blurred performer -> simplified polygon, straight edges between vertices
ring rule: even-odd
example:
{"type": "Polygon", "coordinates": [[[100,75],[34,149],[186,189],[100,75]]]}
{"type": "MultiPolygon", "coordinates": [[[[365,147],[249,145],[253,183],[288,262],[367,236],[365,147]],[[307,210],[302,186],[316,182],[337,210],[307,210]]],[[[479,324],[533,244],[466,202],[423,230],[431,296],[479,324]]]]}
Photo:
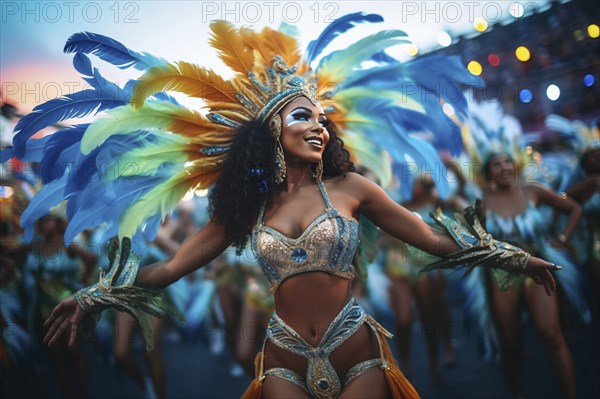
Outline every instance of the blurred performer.
{"type": "MultiPolygon", "coordinates": [[[[412,309],[413,297],[415,298],[427,345],[430,377],[435,386],[443,385],[443,379],[438,368],[439,341],[443,341],[444,353],[444,364],[451,364],[454,360],[454,354],[450,340],[450,313],[444,298],[446,283],[443,271],[437,271],[424,275],[418,275],[419,270],[425,266],[437,260],[437,258],[404,243],[386,234],[383,241],[383,249],[385,253],[385,266],[391,281],[390,292],[391,305],[394,311],[396,320],[398,352],[405,371],[410,377],[412,370],[410,363],[410,340],[414,318],[412,309]]],[[[434,225],[434,221],[430,218],[429,213],[435,210],[440,204],[436,194],[431,177],[428,176],[413,183],[413,191],[411,199],[402,205],[416,214],[429,224],[434,225]]]]}
{"type": "MultiPolygon", "coordinates": [[[[572,235],[581,215],[581,207],[575,202],[559,195],[542,185],[525,182],[521,173],[527,162],[526,153],[519,151],[520,124],[513,116],[505,115],[498,101],[478,102],[469,105],[469,148],[474,161],[483,165],[479,178],[484,190],[483,201],[487,229],[494,238],[525,244],[537,255],[546,257],[565,266],[565,275],[558,277],[561,287],[585,320],[589,320],[589,310],[579,291],[577,266],[568,260],[561,250],[572,235]],[[539,208],[543,204],[569,215],[568,222],[563,231],[549,242],[544,240],[550,223],[542,217],[539,208]]],[[[477,301],[482,301],[491,294],[492,314],[497,326],[500,342],[502,366],[514,399],[522,396],[520,379],[522,360],[521,311],[523,300],[529,310],[534,324],[549,357],[563,392],[567,398],[575,398],[575,376],[571,354],[562,333],[559,318],[559,309],[556,296],[549,297],[532,279],[524,276],[514,278],[501,271],[493,270],[487,285],[488,293],[479,293],[477,301]]],[[[477,292],[471,290],[468,294],[473,295],[477,292]]]]}
{"type": "MultiPolygon", "coordinates": [[[[61,300],[72,294],[84,284],[88,284],[97,259],[95,254],[88,251],[76,243],[65,247],[64,238],[66,222],[62,216],[52,213],[41,218],[38,223],[39,242],[34,243],[28,256],[24,267],[29,280],[29,289],[34,290],[34,298],[31,300],[29,314],[31,326],[41,340],[41,328],[44,319],[48,317],[53,307],[61,300]],[[82,274],[81,261],[85,267],[82,274]]],[[[88,384],[87,363],[85,359],[81,341],[76,341],[74,345],[70,346],[65,338],[57,342],[57,346],[49,348],[50,354],[58,379],[59,384],[65,396],[69,398],[83,398],[88,396],[88,384]],[[76,379],[71,378],[68,365],[73,365],[76,379]],[[73,380],[77,386],[76,390],[73,389],[73,380]]]]}
{"type": "Polygon", "coordinates": [[[576,235],[572,241],[580,261],[585,265],[596,290],[600,296],[600,125],[600,118],[595,118],[590,128],[580,121],[570,121],[558,115],[551,115],[546,118],[546,126],[569,140],[575,148],[578,162],[571,170],[570,177],[564,189],[567,195],[579,203],[583,209],[583,215],[580,228],[576,231],[576,235]]]}

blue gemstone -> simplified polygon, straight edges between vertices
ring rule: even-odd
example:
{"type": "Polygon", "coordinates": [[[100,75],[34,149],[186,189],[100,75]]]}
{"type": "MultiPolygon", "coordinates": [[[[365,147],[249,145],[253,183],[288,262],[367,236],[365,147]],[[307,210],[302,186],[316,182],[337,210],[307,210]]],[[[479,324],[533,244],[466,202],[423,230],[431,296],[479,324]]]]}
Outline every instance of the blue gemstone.
{"type": "Polygon", "coordinates": [[[291,256],[293,260],[297,263],[301,263],[305,261],[307,258],[307,254],[305,250],[301,248],[298,248],[293,251],[291,256]]]}
{"type": "Polygon", "coordinates": [[[319,381],[318,384],[319,389],[324,390],[328,389],[329,387],[329,383],[325,380],[323,379],[319,381]]]}

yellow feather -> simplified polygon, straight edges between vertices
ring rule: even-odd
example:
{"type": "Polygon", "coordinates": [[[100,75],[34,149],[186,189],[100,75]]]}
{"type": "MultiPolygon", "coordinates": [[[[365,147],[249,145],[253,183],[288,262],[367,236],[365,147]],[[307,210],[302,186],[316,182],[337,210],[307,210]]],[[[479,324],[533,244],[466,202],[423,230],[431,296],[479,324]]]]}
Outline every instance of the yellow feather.
{"type": "Polygon", "coordinates": [[[246,76],[247,72],[253,69],[254,61],[254,57],[252,51],[247,48],[244,41],[239,39],[248,33],[249,29],[236,29],[230,22],[222,21],[216,21],[210,24],[212,35],[209,41],[210,45],[218,51],[219,58],[228,66],[233,70],[246,76]]]}
{"type": "Polygon", "coordinates": [[[237,102],[234,89],[230,82],[225,80],[213,71],[184,61],[173,64],[168,64],[164,66],[152,68],[139,78],[134,90],[131,102],[135,109],[139,109],[147,98],[153,94],[163,91],[176,91],[184,93],[190,96],[217,102],[237,102]]]}
{"type": "Polygon", "coordinates": [[[296,39],[279,31],[265,27],[261,33],[267,47],[271,50],[272,54],[270,62],[271,62],[274,55],[280,55],[282,58],[289,67],[296,65],[299,61],[301,57],[299,50],[299,45],[296,39]]]}

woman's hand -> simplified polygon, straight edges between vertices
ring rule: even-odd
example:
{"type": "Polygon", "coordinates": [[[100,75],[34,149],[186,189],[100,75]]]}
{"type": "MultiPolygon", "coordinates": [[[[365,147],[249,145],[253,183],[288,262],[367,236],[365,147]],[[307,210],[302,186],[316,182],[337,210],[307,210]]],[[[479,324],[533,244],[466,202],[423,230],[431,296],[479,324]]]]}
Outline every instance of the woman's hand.
{"type": "Polygon", "coordinates": [[[551,296],[552,292],[556,292],[556,283],[551,271],[560,270],[562,267],[546,261],[542,259],[531,256],[524,273],[531,278],[538,284],[543,285],[548,296],[551,296]]]}
{"type": "Polygon", "coordinates": [[[44,338],[43,342],[49,346],[53,345],[68,328],[70,334],[69,339],[69,346],[71,346],[75,343],[78,327],[85,313],[85,311],[80,307],[73,294],[60,302],[53,310],[51,316],[44,322],[44,327],[48,330],[44,338]]]}

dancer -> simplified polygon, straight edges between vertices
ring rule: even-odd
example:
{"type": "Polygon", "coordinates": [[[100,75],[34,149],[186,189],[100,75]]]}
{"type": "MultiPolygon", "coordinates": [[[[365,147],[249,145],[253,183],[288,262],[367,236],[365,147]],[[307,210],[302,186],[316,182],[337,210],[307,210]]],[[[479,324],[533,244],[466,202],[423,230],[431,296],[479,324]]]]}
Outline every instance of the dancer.
{"type": "MultiPolygon", "coordinates": [[[[104,50],[108,40],[86,34],[72,39],[66,48],[77,51],[75,65],[101,90],[107,85],[82,52],[91,52],[124,66],[132,64],[149,70],[137,81],[133,96],[116,99],[117,107],[107,112],[107,117],[80,129],[82,161],[94,157],[100,173],[106,170],[109,153],[112,160],[137,159],[136,179],[109,180],[111,190],[102,195],[113,196],[109,206],[91,211],[88,207],[101,204],[76,202],[71,222],[93,215],[96,219],[111,220],[111,231],[121,236],[121,252],[111,254],[112,267],[99,283],[62,302],[47,321],[46,342],[51,345],[68,330],[73,341],[82,319],[109,305],[126,309],[137,317],[146,333],[147,345],[153,341],[147,315],[171,313],[164,296],[135,284],[164,287],[212,260],[233,243],[240,250],[251,236],[251,245],[274,293],[276,311],[269,322],[264,348],[257,358],[257,376],[243,397],[336,397],[349,395],[370,397],[419,397],[397,367],[384,337],[389,335],[349,294],[353,276],[352,258],[358,245],[359,225],[356,219],[360,213],[393,236],[446,260],[432,267],[474,265],[488,260],[487,265],[533,276],[551,293],[555,284],[550,270],[558,270],[557,266],[530,256],[516,247],[494,240],[481,229],[476,217],[469,213],[463,225],[436,215],[447,232],[437,231],[391,200],[379,186],[353,172],[349,155],[333,124],[341,129],[352,127],[353,136],[346,132],[347,148],[373,171],[384,169],[387,159],[377,154],[384,147],[400,163],[407,150],[415,160],[432,167],[433,148],[407,135],[410,127],[400,122],[416,114],[428,127],[433,126],[429,110],[441,117],[439,104],[421,104],[400,94],[406,86],[392,84],[445,78],[456,71],[457,81],[478,83],[457,61],[441,58],[402,65],[381,51],[403,41],[404,32],[383,31],[323,58],[315,73],[308,67],[333,38],[361,21],[381,21],[376,15],[353,14],[340,18],[311,44],[304,59],[297,50],[297,42],[289,35],[267,28],[258,34],[247,28],[237,29],[223,21],[212,24],[212,41],[224,62],[238,73],[232,80],[225,80],[209,70],[183,62],[175,65],[144,53],[136,53],[110,41],[111,50],[118,46],[122,58],[116,59],[104,50]],[[171,260],[138,270],[138,250],[142,233],[152,236],[162,212],[192,188],[205,188],[215,182],[211,193],[211,221],[182,245],[171,260]],[[208,100],[206,117],[171,102],[163,93],[144,101],[164,89],[180,90],[208,100]],[[378,59],[383,65],[361,70],[362,61],[378,59]]],[[[12,150],[19,157],[27,153],[28,132],[34,128],[24,119],[12,150]]],[[[72,196],[83,195],[93,187],[86,186],[72,196]]],[[[106,108],[116,105],[96,98],[106,108]]]]}
{"type": "MultiPolygon", "coordinates": [[[[483,165],[479,178],[485,178],[483,201],[487,229],[494,237],[519,243],[550,259],[560,256],[560,250],[572,235],[581,215],[581,208],[574,201],[559,195],[546,187],[525,181],[521,173],[527,161],[525,152],[519,151],[520,124],[514,117],[504,114],[500,104],[496,100],[470,104],[470,134],[473,141],[466,147],[471,150],[472,160],[483,165]],[[539,208],[543,204],[568,215],[568,222],[561,233],[548,244],[544,239],[549,224],[542,218],[539,208]]],[[[507,379],[513,398],[522,397],[520,378],[522,359],[521,316],[522,303],[526,303],[534,324],[552,364],[565,397],[575,398],[575,377],[572,356],[563,336],[559,318],[559,309],[556,296],[549,297],[529,278],[520,275],[508,290],[506,276],[500,271],[494,271],[487,284],[491,297],[492,315],[497,325],[500,342],[502,368],[507,379]]],[[[576,285],[561,278],[574,274],[574,265],[568,263],[570,267],[560,279],[564,290],[585,319],[589,318],[589,311],[582,298],[572,298],[578,295],[576,285]]],[[[564,263],[568,261],[563,257],[559,257],[564,263]]],[[[479,294],[480,298],[486,298],[485,294],[479,294]]]]}
{"type": "MultiPolygon", "coordinates": [[[[25,287],[31,292],[35,292],[29,306],[30,327],[39,334],[38,338],[40,343],[43,334],[42,327],[43,322],[50,314],[53,307],[57,305],[59,301],[72,294],[79,288],[90,283],[90,277],[96,262],[95,254],[76,244],[65,245],[63,237],[67,220],[55,213],[45,216],[39,220],[39,228],[40,240],[31,250],[24,265],[24,269],[29,285],[25,287]],[[82,262],[85,267],[82,272],[82,262]]],[[[50,347],[50,357],[57,375],[59,383],[64,395],[68,398],[84,398],[89,395],[87,365],[80,340],[70,342],[65,338],[57,341],[57,345],[50,347]],[[75,376],[75,381],[77,388],[73,390],[73,380],[70,369],[72,365],[75,376]]]]}
{"type": "MultiPolygon", "coordinates": [[[[412,307],[413,297],[415,298],[427,345],[430,377],[435,386],[440,386],[444,383],[438,367],[438,351],[440,339],[443,343],[444,357],[444,364],[451,364],[454,360],[454,354],[450,340],[450,313],[444,298],[446,283],[442,270],[419,276],[419,270],[428,264],[437,261],[435,257],[409,246],[386,234],[382,249],[385,253],[385,267],[391,282],[390,289],[390,301],[395,314],[397,334],[396,340],[401,363],[405,374],[411,375],[410,358],[410,340],[414,318],[412,307]]],[[[425,221],[433,225],[433,221],[428,214],[442,204],[434,193],[434,186],[431,177],[427,176],[422,179],[416,180],[413,185],[413,191],[411,199],[403,204],[405,208],[416,213],[425,221]]]]}

